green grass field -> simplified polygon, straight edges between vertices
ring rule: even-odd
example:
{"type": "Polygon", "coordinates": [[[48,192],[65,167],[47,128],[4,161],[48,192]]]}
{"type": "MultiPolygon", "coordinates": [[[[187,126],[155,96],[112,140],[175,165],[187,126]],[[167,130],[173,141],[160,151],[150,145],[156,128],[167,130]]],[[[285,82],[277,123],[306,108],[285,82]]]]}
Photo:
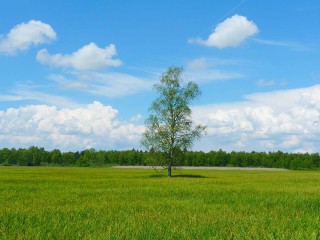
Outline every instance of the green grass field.
{"type": "Polygon", "coordinates": [[[193,171],[179,170],[172,173],[177,176],[170,179],[151,170],[98,168],[12,167],[1,167],[0,172],[0,239],[168,239],[320,239],[320,172],[287,171],[283,172],[245,171],[193,171]]]}

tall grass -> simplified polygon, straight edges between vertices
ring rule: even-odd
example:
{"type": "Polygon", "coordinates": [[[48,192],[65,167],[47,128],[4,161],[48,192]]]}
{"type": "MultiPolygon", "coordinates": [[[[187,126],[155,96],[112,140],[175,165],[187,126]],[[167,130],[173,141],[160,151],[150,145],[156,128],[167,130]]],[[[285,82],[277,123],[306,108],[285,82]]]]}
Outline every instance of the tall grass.
{"type": "Polygon", "coordinates": [[[178,177],[169,178],[157,174],[151,170],[96,168],[33,168],[1,167],[0,172],[0,239],[320,239],[320,173],[296,171],[292,172],[234,171],[190,171],[180,170],[173,173],[178,177]]]}

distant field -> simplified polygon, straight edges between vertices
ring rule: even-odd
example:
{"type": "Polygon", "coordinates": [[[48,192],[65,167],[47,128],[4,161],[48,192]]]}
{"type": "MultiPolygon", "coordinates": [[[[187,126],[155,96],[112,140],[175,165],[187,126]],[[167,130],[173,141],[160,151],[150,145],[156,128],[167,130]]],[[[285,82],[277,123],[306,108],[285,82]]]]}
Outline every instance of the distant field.
{"type": "MultiPolygon", "coordinates": [[[[288,169],[279,168],[275,168],[255,167],[224,167],[226,166],[218,167],[198,166],[184,166],[180,167],[177,167],[173,169],[180,170],[236,170],[255,171],[288,171],[288,169]]],[[[112,168],[127,169],[152,169],[163,170],[163,167],[161,166],[154,166],[156,167],[148,166],[135,166],[137,165],[129,166],[121,166],[115,165],[117,166],[111,166],[112,168]]]]}
{"type": "Polygon", "coordinates": [[[0,239],[196,239],[320,239],[320,172],[286,171],[233,171],[179,170],[172,173],[177,177],[167,178],[164,173],[160,175],[149,169],[78,168],[30,167],[0,167],[0,239]]]}

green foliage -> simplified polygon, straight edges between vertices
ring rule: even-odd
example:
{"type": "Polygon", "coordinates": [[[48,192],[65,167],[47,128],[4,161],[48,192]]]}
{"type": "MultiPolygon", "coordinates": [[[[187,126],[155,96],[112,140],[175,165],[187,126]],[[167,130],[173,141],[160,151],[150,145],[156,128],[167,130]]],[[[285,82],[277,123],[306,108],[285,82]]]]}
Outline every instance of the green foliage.
{"type": "Polygon", "coordinates": [[[130,170],[103,168],[13,167],[8,168],[0,167],[0,239],[12,240],[21,239],[145,239],[260,239],[317,239],[319,235],[320,198],[320,172],[291,171],[279,172],[247,171],[179,171],[176,178],[168,178],[156,175],[151,170],[130,170]]]}
{"type": "Polygon", "coordinates": [[[51,155],[51,163],[55,165],[56,164],[58,165],[62,163],[62,154],[60,150],[59,149],[55,149],[50,153],[51,155]]]}
{"type": "MultiPolygon", "coordinates": [[[[95,167],[113,165],[149,165],[153,166],[165,165],[167,160],[163,153],[154,151],[146,152],[133,149],[121,151],[97,151],[94,149],[90,149],[79,152],[67,152],[61,153],[59,150],[47,151],[43,148],[33,147],[26,149],[7,149],[9,148],[0,149],[0,165],[8,166],[9,165],[32,166],[70,166],[95,167]]],[[[223,166],[246,167],[259,167],[282,168],[295,170],[300,169],[320,169],[320,157],[318,153],[308,154],[302,154],[278,152],[234,152],[228,153],[220,149],[219,151],[211,151],[207,153],[201,151],[197,152],[188,151],[184,152],[179,149],[174,149],[176,158],[175,163],[180,166],[223,166]]]]}
{"type": "Polygon", "coordinates": [[[164,163],[168,165],[168,174],[170,177],[171,171],[171,165],[178,165],[179,156],[182,150],[189,149],[192,145],[194,140],[199,138],[206,127],[199,125],[194,125],[191,118],[191,110],[189,106],[192,100],[193,100],[201,94],[197,84],[193,82],[183,83],[181,76],[182,72],[182,68],[176,67],[170,67],[162,76],[159,83],[154,85],[154,88],[158,94],[158,98],[153,101],[149,110],[150,114],[146,122],[146,130],[143,135],[141,143],[150,151],[163,154],[161,157],[157,156],[154,160],[159,160],[158,163],[163,164],[164,163]]]}

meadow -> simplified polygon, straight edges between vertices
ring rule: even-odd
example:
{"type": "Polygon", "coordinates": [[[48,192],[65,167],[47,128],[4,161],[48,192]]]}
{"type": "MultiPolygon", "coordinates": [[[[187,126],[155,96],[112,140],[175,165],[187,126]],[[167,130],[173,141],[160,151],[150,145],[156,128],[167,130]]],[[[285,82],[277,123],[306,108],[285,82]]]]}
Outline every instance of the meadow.
{"type": "Polygon", "coordinates": [[[285,171],[281,172],[259,171],[236,171],[178,170],[173,172],[174,177],[168,179],[165,172],[159,174],[151,170],[137,169],[89,168],[67,167],[0,167],[0,239],[169,239],[320,239],[320,171],[285,171]]]}

